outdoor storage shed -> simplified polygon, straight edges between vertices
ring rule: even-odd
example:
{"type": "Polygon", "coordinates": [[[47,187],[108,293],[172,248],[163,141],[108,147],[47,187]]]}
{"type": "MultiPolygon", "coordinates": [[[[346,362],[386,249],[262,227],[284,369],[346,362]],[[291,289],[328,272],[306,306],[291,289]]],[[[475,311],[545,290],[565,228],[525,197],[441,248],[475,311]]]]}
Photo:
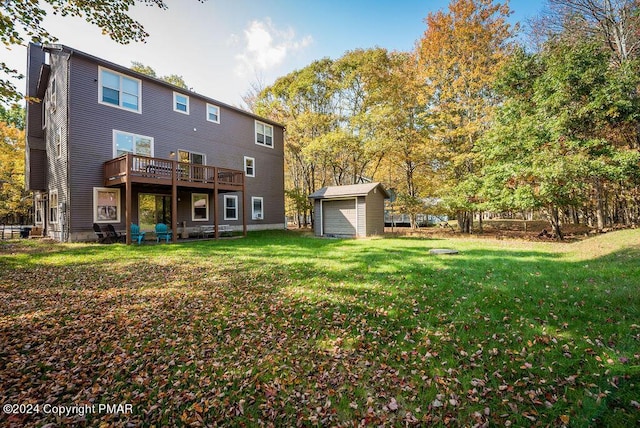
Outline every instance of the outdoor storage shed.
{"type": "Polygon", "coordinates": [[[313,203],[315,216],[314,228],[316,236],[361,237],[376,235],[382,235],[384,231],[384,200],[390,196],[379,182],[353,185],[324,187],[309,196],[313,203]]]}

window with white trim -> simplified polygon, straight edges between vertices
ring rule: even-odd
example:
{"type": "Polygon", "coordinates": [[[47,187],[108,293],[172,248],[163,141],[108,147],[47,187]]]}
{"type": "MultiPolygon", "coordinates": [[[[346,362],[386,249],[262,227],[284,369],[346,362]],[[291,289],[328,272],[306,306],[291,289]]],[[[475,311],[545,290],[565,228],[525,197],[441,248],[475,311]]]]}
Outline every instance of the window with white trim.
{"type": "Polygon", "coordinates": [[[127,153],[131,153],[143,156],[153,157],[154,149],[154,141],[153,137],[144,136],[117,130],[113,130],[113,153],[114,157],[117,157],[127,153]]]}
{"type": "Polygon", "coordinates": [[[267,124],[259,121],[255,121],[256,140],[256,144],[268,147],[273,148],[273,126],[267,124]]]}
{"type": "Polygon", "coordinates": [[[120,189],[114,188],[93,187],[93,217],[95,223],[119,223],[121,215],[121,204],[120,189]]]}
{"type": "Polygon", "coordinates": [[[207,121],[208,121],[220,124],[220,108],[217,106],[211,104],[207,104],[207,121]]]}
{"type": "Polygon", "coordinates": [[[139,113],[141,113],[141,89],[142,85],[141,80],[99,67],[99,103],[112,106],[139,113]]]}
{"type": "Polygon", "coordinates": [[[56,109],[57,97],[56,79],[55,78],[51,80],[50,89],[50,97],[49,102],[50,108],[53,112],[56,109]]]}
{"type": "Polygon", "coordinates": [[[42,225],[44,221],[45,209],[45,201],[38,195],[37,197],[36,195],[35,206],[35,225],[42,225]]]}
{"type": "Polygon", "coordinates": [[[49,195],[49,223],[58,223],[59,213],[59,202],[57,190],[52,190],[49,195]]]}
{"type": "Polygon", "coordinates": [[[244,161],[245,175],[248,177],[255,177],[255,158],[246,156],[244,157],[244,161]]]}
{"type": "Polygon", "coordinates": [[[264,219],[263,204],[263,197],[253,197],[251,198],[252,208],[252,219],[255,220],[260,220],[264,219]]]}
{"type": "Polygon", "coordinates": [[[55,128],[54,139],[56,158],[60,158],[62,155],[62,134],[61,127],[59,126],[55,128]]]}
{"type": "Polygon", "coordinates": [[[185,114],[189,114],[189,97],[177,92],[173,92],[173,110],[185,114]]]}
{"type": "Polygon", "coordinates": [[[209,198],[207,194],[192,193],[192,221],[209,221],[209,198]]]}
{"type": "Polygon", "coordinates": [[[238,205],[237,207],[238,197],[235,195],[224,195],[224,220],[238,220],[238,205]]]}

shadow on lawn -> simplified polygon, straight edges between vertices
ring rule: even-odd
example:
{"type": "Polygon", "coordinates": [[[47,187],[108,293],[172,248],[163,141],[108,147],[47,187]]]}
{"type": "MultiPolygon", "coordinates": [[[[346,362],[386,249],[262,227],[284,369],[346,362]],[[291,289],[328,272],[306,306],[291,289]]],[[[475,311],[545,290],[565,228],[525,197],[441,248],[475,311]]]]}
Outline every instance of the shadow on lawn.
{"type": "MultiPolygon", "coordinates": [[[[186,425],[199,415],[206,420],[250,425],[261,419],[292,426],[299,420],[328,425],[367,418],[372,424],[404,425],[409,411],[422,423],[440,423],[453,416],[462,425],[479,422],[504,425],[504,413],[516,426],[529,425],[533,416],[544,425],[560,424],[562,414],[578,425],[637,421],[640,413],[629,403],[637,399],[639,332],[635,325],[640,308],[637,285],[640,280],[640,249],[624,249],[590,261],[569,261],[562,254],[522,250],[468,247],[458,256],[432,256],[427,251],[443,243],[420,239],[383,239],[367,241],[325,240],[269,231],[242,240],[177,244],[159,247],[89,246],[32,254],[15,262],[2,255],[0,338],[0,381],[6,402],[53,401],[61,406],[92,399],[107,403],[132,402],[139,411],[129,419],[133,424],[186,425]],[[391,412],[387,405],[393,396],[401,410],[391,412]],[[206,402],[209,410],[197,411],[206,402]]],[[[42,415],[16,422],[39,424],[50,420],[42,415]]],[[[116,417],[108,422],[126,423],[116,417]]],[[[95,424],[99,416],[88,415],[95,424]]]]}

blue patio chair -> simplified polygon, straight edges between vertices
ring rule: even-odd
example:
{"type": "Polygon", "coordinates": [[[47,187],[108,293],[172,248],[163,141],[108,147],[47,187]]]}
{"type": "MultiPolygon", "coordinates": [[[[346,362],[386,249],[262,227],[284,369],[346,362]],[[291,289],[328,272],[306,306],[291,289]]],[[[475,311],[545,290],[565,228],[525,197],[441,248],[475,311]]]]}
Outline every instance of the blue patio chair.
{"type": "Polygon", "coordinates": [[[156,224],[155,228],[156,238],[158,243],[162,239],[166,239],[164,240],[168,243],[172,236],[172,231],[168,229],[168,225],[161,223],[157,224],[156,224]]]}
{"type": "Polygon", "coordinates": [[[130,228],[131,236],[131,240],[132,242],[136,240],[139,246],[144,240],[145,238],[145,232],[140,230],[139,226],[136,224],[132,223],[130,228]]]}

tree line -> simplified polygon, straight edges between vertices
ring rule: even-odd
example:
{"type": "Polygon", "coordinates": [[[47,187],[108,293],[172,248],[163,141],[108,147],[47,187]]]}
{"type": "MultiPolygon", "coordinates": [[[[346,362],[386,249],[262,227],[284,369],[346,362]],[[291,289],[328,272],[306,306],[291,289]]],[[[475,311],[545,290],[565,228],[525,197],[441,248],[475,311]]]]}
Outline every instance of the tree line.
{"type": "Polygon", "coordinates": [[[351,184],[369,180],[380,181],[397,192],[396,209],[415,218],[418,213],[443,212],[457,219],[461,232],[472,232],[474,213],[541,213],[549,220],[556,236],[562,238],[562,222],[586,223],[600,230],[615,224],[637,224],[640,219],[640,140],[639,69],[640,26],[638,1],[625,0],[549,0],[544,14],[525,31],[507,20],[512,12],[507,4],[477,0],[452,0],[447,10],[431,13],[425,18],[426,29],[412,52],[391,52],[381,48],[351,50],[338,59],[320,59],[281,78],[257,94],[253,103],[254,111],[286,125],[285,149],[287,213],[304,223],[311,213],[306,196],[323,186],[351,184]]]}

